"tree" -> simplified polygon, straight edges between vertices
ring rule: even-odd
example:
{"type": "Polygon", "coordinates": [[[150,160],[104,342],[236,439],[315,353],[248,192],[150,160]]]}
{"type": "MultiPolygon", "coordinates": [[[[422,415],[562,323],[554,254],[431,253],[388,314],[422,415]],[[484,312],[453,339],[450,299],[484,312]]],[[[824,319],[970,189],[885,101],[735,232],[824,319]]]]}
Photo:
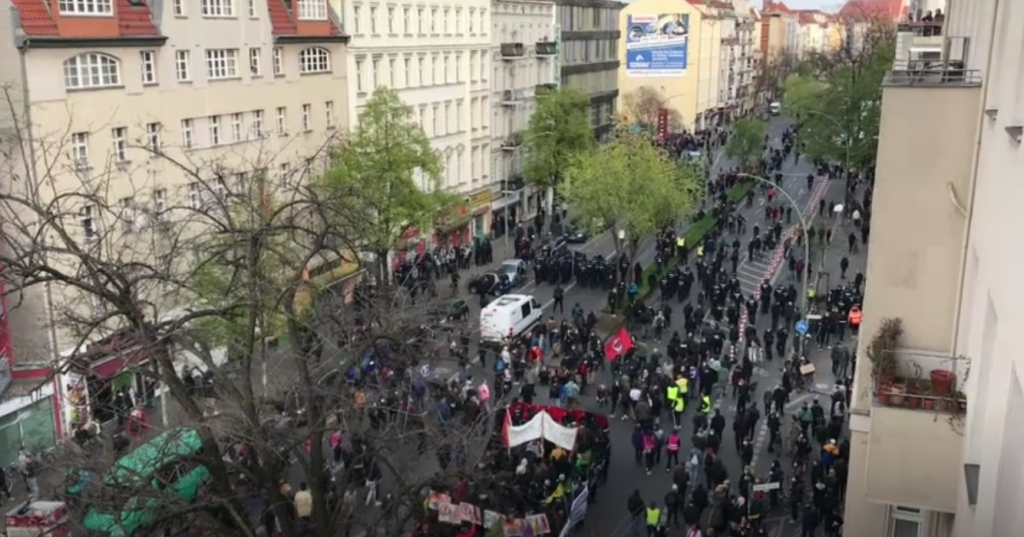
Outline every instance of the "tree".
{"type": "Polygon", "coordinates": [[[126,149],[142,163],[94,161],[92,169],[70,159],[70,127],[45,139],[31,137],[14,98],[8,97],[8,108],[16,122],[4,142],[4,187],[0,192],[0,221],[4,239],[0,268],[11,310],[44,301],[49,316],[38,330],[79,348],[68,358],[52,361],[54,353],[25,348],[22,361],[52,363],[52,375],[90,371],[96,360],[124,357],[123,373],[158,381],[163,388],[162,404],[175,408],[167,443],[193,445],[187,453],[157,452],[167,465],[115,469],[113,451],[64,444],[52,473],[88,471],[93,477],[74,517],[77,524],[110,529],[139,525],[137,536],[194,527],[207,534],[254,536],[262,513],[272,512],[284,536],[332,537],[356,524],[384,537],[403,535],[422,502],[421,490],[436,480],[451,480],[458,471],[434,473],[434,455],[417,451],[408,440],[415,437],[426,446],[456,444],[470,466],[480,457],[492,430],[485,411],[443,426],[428,412],[414,412],[390,396],[376,408],[393,417],[381,419],[374,409],[356,403],[371,394],[392,392],[382,376],[364,374],[362,358],[372,352],[379,367],[390,367],[401,380],[439,337],[420,327],[425,311],[386,299],[361,301],[358,306],[373,322],[356,322],[353,308],[327,289],[318,289],[311,308],[298,312],[296,296],[310,285],[306,276],[310,263],[326,254],[342,257],[362,245],[353,206],[371,198],[361,190],[328,189],[318,178],[328,163],[355,161],[343,153],[366,148],[358,142],[347,146],[330,132],[299,156],[307,164],[291,176],[269,181],[265,172],[282,157],[263,136],[213,153],[136,141],[126,149]],[[327,436],[341,428],[348,443],[358,436],[384,473],[394,500],[386,509],[353,509],[350,502],[331,501],[350,473],[333,482],[327,436]],[[295,519],[281,482],[297,473],[308,483],[313,505],[310,525],[295,519]],[[205,380],[195,387],[183,379],[193,367],[205,372],[205,380]],[[199,487],[179,487],[186,472],[199,487]],[[164,172],[164,183],[154,183],[151,168],[164,172]],[[345,380],[351,371],[363,371],[354,382],[345,380]],[[268,338],[280,343],[276,351],[267,346],[268,338]],[[168,194],[163,185],[181,186],[168,194]]]}
{"type": "Polygon", "coordinates": [[[591,108],[588,96],[574,89],[563,88],[541,94],[537,98],[537,106],[529,121],[529,126],[522,139],[526,153],[524,176],[533,185],[547,190],[545,207],[550,215],[552,209],[554,190],[560,183],[565,165],[573,156],[591,150],[596,144],[590,122],[591,108]]]}
{"type": "Polygon", "coordinates": [[[665,226],[686,217],[696,210],[703,192],[704,177],[697,167],[683,165],[676,161],[665,151],[651,144],[649,136],[641,133],[619,132],[611,142],[587,152],[574,155],[566,166],[563,186],[566,199],[583,222],[599,223],[612,229],[614,237],[618,237],[618,231],[623,231],[627,239],[625,244],[617,244],[620,250],[625,250],[629,256],[631,271],[644,242],[665,226]]]}
{"type": "Polygon", "coordinates": [[[376,276],[382,284],[390,281],[387,259],[391,251],[404,247],[399,241],[410,230],[431,230],[456,199],[441,189],[442,161],[432,148],[422,128],[394,90],[380,87],[369,98],[360,121],[343,148],[332,155],[330,168],[322,177],[318,186],[338,205],[333,212],[333,224],[350,229],[353,236],[358,237],[359,251],[371,252],[376,257],[376,276]]]}
{"type": "Polygon", "coordinates": [[[830,54],[815,56],[812,65],[801,70],[807,74],[790,76],[786,81],[786,109],[798,121],[797,142],[802,151],[808,158],[847,163],[852,170],[863,172],[873,167],[876,156],[883,77],[893,64],[895,45],[891,24],[884,22],[860,21],[855,43],[849,41],[830,54]]]}
{"type": "Polygon", "coordinates": [[[754,94],[764,101],[771,101],[777,99],[783,84],[788,75],[793,72],[796,67],[796,61],[794,55],[787,53],[784,53],[762,59],[761,63],[755,77],[754,88],[754,94]]]}
{"type": "MultiPolygon", "coordinates": [[[[655,130],[657,123],[659,110],[665,109],[667,100],[661,91],[646,86],[642,86],[623,96],[623,109],[627,116],[626,122],[640,125],[646,129],[655,130]]],[[[671,108],[667,109],[670,130],[681,131],[684,127],[683,119],[678,110],[671,108]]]]}
{"type": "Polygon", "coordinates": [[[765,122],[753,119],[741,119],[735,123],[733,133],[726,146],[726,154],[740,164],[741,169],[748,170],[762,159],[764,151],[767,126],[765,122]]]}

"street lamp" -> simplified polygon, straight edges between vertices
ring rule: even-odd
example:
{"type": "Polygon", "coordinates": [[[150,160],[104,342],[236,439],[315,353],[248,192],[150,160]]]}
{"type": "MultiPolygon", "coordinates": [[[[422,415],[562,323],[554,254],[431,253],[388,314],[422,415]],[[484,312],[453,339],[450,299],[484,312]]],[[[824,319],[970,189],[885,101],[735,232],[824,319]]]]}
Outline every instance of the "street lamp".
{"type": "MultiPolygon", "coordinates": [[[[801,231],[805,235],[802,239],[805,254],[804,258],[805,268],[803,272],[800,276],[802,280],[802,290],[800,298],[800,313],[801,319],[805,319],[807,315],[807,307],[809,278],[808,276],[810,257],[810,249],[809,238],[807,235],[808,223],[800,206],[786,191],[767,178],[745,173],[738,173],[738,177],[743,177],[757,181],[773,188],[780,193],[796,213],[798,218],[801,231]]],[[[800,341],[800,349],[802,349],[803,342],[802,337],[797,341],[800,341]]]]}
{"type": "Polygon", "coordinates": [[[820,116],[830,121],[845,133],[845,153],[844,172],[846,184],[844,190],[844,199],[845,201],[849,191],[850,166],[852,143],[853,138],[852,133],[848,132],[848,128],[835,117],[826,113],[808,109],[807,114],[820,116]]]}

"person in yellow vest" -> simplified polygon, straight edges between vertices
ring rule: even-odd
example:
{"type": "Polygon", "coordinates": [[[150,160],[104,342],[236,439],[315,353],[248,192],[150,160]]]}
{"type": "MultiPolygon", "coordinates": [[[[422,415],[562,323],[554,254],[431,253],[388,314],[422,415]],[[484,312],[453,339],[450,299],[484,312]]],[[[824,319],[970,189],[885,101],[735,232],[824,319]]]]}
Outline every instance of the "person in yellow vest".
{"type": "Polygon", "coordinates": [[[704,254],[704,249],[703,245],[699,245],[696,250],[696,254],[698,258],[703,258],[704,254]]]}
{"type": "Polygon", "coordinates": [[[688,378],[684,376],[680,376],[676,381],[676,385],[678,386],[681,399],[688,399],[689,387],[689,382],[688,378]]]}
{"type": "Polygon", "coordinates": [[[711,413],[713,407],[710,395],[705,393],[701,398],[701,412],[706,415],[711,413]]]}
{"type": "MultiPolygon", "coordinates": [[[[674,408],[677,400],[681,399],[681,395],[678,387],[674,383],[666,388],[666,398],[670,405],[674,408]]],[[[673,424],[678,427],[679,425],[678,416],[673,415],[673,424]]]]}
{"type": "Polygon", "coordinates": [[[646,510],[646,522],[648,537],[657,537],[658,533],[658,526],[660,521],[661,513],[655,502],[651,502],[646,510]]]}
{"type": "Polygon", "coordinates": [[[684,264],[687,262],[687,257],[686,242],[685,237],[678,237],[676,240],[676,254],[684,264]]]}
{"type": "Polygon", "coordinates": [[[682,416],[685,411],[685,407],[686,401],[685,397],[679,396],[674,402],[673,409],[672,407],[674,421],[677,427],[682,425],[682,416]]]}

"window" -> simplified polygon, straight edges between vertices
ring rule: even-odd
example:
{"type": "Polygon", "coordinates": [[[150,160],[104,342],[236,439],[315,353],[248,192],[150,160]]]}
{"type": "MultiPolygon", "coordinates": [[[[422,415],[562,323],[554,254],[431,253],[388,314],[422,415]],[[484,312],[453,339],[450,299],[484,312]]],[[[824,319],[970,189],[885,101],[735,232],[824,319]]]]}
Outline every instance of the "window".
{"type": "Polygon", "coordinates": [[[214,146],[220,145],[221,141],[220,134],[220,116],[210,116],[208,119],[209,145],[214,146]]]}
{"type": "Polygon", "coordinates": [[[360,92],[366,91],[364,89],[364,80],[365,60],[359,58],[356,62],[357,91],[360,92]]]}
{"type": "Polygon", "coordinates": [[[251,112],[252,118],[250,127],[251,131],[251,136],[258,138],[262,138],[264,135],[264,110],[255,110],[251,112]]]}
{"type": "Polygon", "coordinates": [[[379,59],[372,59],[373,79],[373,87],[376,88],[381,85],[381,78],[380,76],[381,72],[380,63],[379,59]]]}
{"type": "Polygon", "coordinates": [[[404,69],[403,73],[404,81],[404,85],[407,87],[412,85],[412,81],[411,79],[412,75],[411,66],[411,61],[408,57],[403,59],[404,69]]]}
{"type": "Polygon", "coordinates": [[[468,20],[469,24],[469,32],[472,36],[475,34],[475,18],[476,10],[470,7],[469,12],[468,20]]]}
{"type": "Polygon", "coordinates": [[[185,15],[184,6],[184,0],[173,0],[173,14],[178,17],[181,17],[185,15]]]}
{"type": "Polygon", "coordinates": [[[443,59],[443,70],[444,76],[443,81],[446,83],[450,82],[450,57],[446,54],[443,59]]]}
{"type": "Polygon", "coordinates": [[[80,208],[80,223],[82,227],[84,238],[88,241],[94,241],[97,237],[97,232],[94,217],[94,208],[90,205],[86,205],[80,208]]]}
{"type": "Polygon", "coordinates": [[[424,14],[425,10],[420,6],[417,10],[417,34],[423,34],[424,24],[423,25],[424,19],[424,14]]]}
{"type": "Polygon", "coordinates": [[[275,76],[281,76],[284,74],[283,61],[283,50],[279,47],[275,47],[273,50],[273,56],[272,60],[273,64],[273,71],[275,76]]]}
{"type": "Polygon", "coordinates": [[[407,7],[403,7],[403,31],[405,34],[409,34],[411,29],[410,16],[411,8],[407,7]]]}
{"type": "Polygon", "coordinates": [[[290,181],[291,170],[288,162],[279,165],[279,176],[278,176],[280,187],[287,187],[290,181]]]}
{"type": "Polygon", "coordinates": [[[440,122],[439,123],[440,116],[439,107],[436,103],[432,107],[432,123],[431,136],[437,136],[439,132],[439,128],[440,122]]]}
{"type": "Polygon", "coordinates": [[[126,127],[118,127],[111,130],[113,157],[116,162],[123,162],[127,161],[127,131],[126,127]]]}
{"type": "Polygon", "coordinates": [[[450,26],[449,22],[450,16],[450,12],[447,8],[443,10],[443,30],[444,34],[449,34],[450,26]]]}
{"type": "Polygon", "coordinates": [[[437,8],[430,10],[429,26],[431,34],[436,34],[436,21],[438,14],[437,8]]]}
{"type": "Polygon", "coordinates": [[[71,155],[76,169],[85,169],[89,167],[88,143],[89,133],[84,132],[73,133],[71,137],[71,155]]]}
{"type": "Polygon", "coordinates": [[[395,7],[387,7],[387,14],[388,34],[395,34],[395,23],[394,19],[395,13],[395,7]]]}
{"type": "Polygon", "coordinates": [[[193,209],[199,209],[202,205],[202,192],[199,183],[194,182],[188,184],[188,192],[189,206],[193,209]]]}
{"type": "Polygon", "coordinates": [[[146,143],[147,149],[154,155],[160,151],[160,137],[161,123],[146,123],[146,143]]]}
{"type": "Polygon", "coordinates": [[[238,76],[237,69],[238,49],[207,49],[206,54],[207,77],[211,80],[233,78],[238,76]]]}
{"type": "Polygon", "coordinates": [[[146,85],[157,84],[156,61],[156,56],[155,51],[141,51],[140,53],[141,75],[143,84],[146,85]]]}
{"type": "Polygon", "coordinates": [[[167,207],[166,200],[166,191],[162,189],[155,189],[153,192],[153,202],[154,220],[161,221],[164,219],[167,207]]]}
{"type": "Polygon", "coordinates": [[[353,30],[356,35],[361,35],[361,15],[362,11],[360,6],[353,6],[353,18],[354,26],[353,30]]]}
{"type": "Polygon", "coordinates": [[[418,84],[422,86],[429,85],[425,78],[425,57],[421,55],[418,59],[418,84]]]}
{"type": "Polygon", "coordinates": [[[214,193],[217,198],[221,200],[226,199],[229,192],[226,182],[223,177],[219,176],[215,178],[214,187],[214,193]]]}
{"type": "Polygon", "coordinates": [[[325,114],[325,122],[328,129],[334,128],[334,105],[333,101],[327,101],[324,106],[325,114]]]}
{"type": "Polygon", "coordinates": [[[176,50],[175,55],[176,77],[179,82],[183,82],[190,81],[190,51],[186,50],[176,50]]]}
{"type": "Polygon", "coordinates": [[[136,227],[137,213],[133,198],[130,197],[119,199],[120,213],[120,219],[126,232],[130,232],[134,231],[136,227]]]}
{"type": "Polygon", "coordinates": [[[377,25],[378,11],[376,7],[370,7],[370,31],[372,35],[377,35],[377,25]]]}
{"type": "Polygon", "coordinates": [[[60,0],[58,4],[59,10],[61,14],[76,15],[113,15],[113,0],[60,0]]]}
{"type": "Polygon", "coordinates": [[[310,124],[311,124],[311,104],[302,104],[301,111],[302,128],[303,132],[311,130],[310,124]]]}
{"type": "Polygon", "coordinates": [[[326,0],[298,0],[298,18],[301,20],[328,20],[328,10],[326,0]]]}
{"type": "Polygon", "coordinates": [[[462,9],[458,8],[455,11],[455,28],[454,30],[456,34],[461,33],[462,29],[462,9]]]}
{"type": "Polygon", "coordinates": [[[249,63],[251,75],[254,77],[258,77],[261,75],[260,56],[260,48],[249,48],[249,63]]]}
{"type": "Polygon", "coordinates": [[[202,15],[209,17],[229,17],[234,16],[233,7],[233,0],[201,0],[202,10],[202,15]]]}
{"type": "Polygon", "coordinates": [[[325,73],[331,71],[330,53],[326,49],[318,47],[311,47],[301,51],[299,55],[300,69],[300,73],[304,74],[315,73],[325,73]]]}
{"type": "Polygon", "coordinates": [[[389,58],[388,62],[389,66],[389,70],[388,74],[389,78],[389,85],[392,89],[396,87],[396,60],[393,58],[389,58]]]}
{"type": "Polygon", "coordinates": [[[194,142],[193,123],[192,119],[183,119],[181,126],[182,146],[186,149],[192,149],[194,142]]]}
{"type": "Polygon", "coordinates": [[[111,56],[97,53],[86,53],[64,61],[64,72],[66,89],[86,89],[110,87],[116,87],[121,85],[118,60],[111,56]]]}
{"type": "Polygon", "coordinates": [[[277,131],[279,135],[287,135],[287,111],[286,107],[277,107],[277,131]]]}
{"type": "Polygon", "coordinates": [[[234,113],[231,117],[231,126],[232,142],[239,142],[243,140],[243,113],[234,113]]]}
{"type": "Polygon", "coordinates": [[[248,6],[248,16],[251,18],[257,18],[257,11],[256,4],[255,0],[247,0],[248,6]]]}

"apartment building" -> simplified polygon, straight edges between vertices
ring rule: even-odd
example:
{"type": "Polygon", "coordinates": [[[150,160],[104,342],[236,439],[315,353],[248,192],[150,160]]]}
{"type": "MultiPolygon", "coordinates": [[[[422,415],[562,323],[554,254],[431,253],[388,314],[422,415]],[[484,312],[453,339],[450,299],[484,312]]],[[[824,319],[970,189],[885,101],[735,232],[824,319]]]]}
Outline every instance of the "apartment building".
{"type": "Polygon", "coordinates": [[[898,57],[884,84],[865,301],[851,411],[852,449],[846,503],[844,535],[852,537],[959,537],[1020,535],[1024,520],[1018,501],[1024,488],[1024,431],[1016,421],[1024,412],[1024,360],[1020,357],[1018,331],[1024,319],[1024,286],[1017,274],[1019,256],[1006,240],[1024,225],[1017,202],[1024,193],[1019,177],[1024,176],[1024,71],[1024,4],[994,0],[947,0],[941,58],[898,57]],[[879,366],[866,353],[886,317],[902,319],[903,336],[879,366]]]}
{"type": "Polygon", "coordinates": [[[813,53],[825,54],[838,50],[842,45],[844,34],[842,27],[830,15],[817,10],[796,10],[799,27],[799,34],[797,50],[797,57],[802,59],[813,53]]]}
{"type": "MultiPolygon", "coordinates": [[[[196,223],[187,217],[222,195],[247,188],[258,177],[286,189],[305,180],[325,147],[347,123],[345,47],[348,39],[335,11],[323,0],[299,0],[291,10],[284,3],[264,0],[176,0],[150,3],[134,0],[89,0],[71,1],[12,0],[10,9],[0,10],[0,68],[5,98],[0,114],[7,194],[29,196],[59,212],[66,231],[85,248],[95,248],[114,263],[141,262],[173,271],[182,253],[170,250],[173,236],[187,235],[196,223]]],[[[33,427],[32,445],[41,445],[65,431],[69,416],[59,402],[71,377],[51,375],[50,367],[103,336],[91,333],[84,341],[74,319],[101,319],[106,307],[69,286],[57,282],[25,288],[4,317],[13,346],[7,356],[16,362],[15,380],[29,374],[55,382],[39,392],[58,412],[33,427]]],[[[28,235],[18,222],[34,222],[37,216],[5,203],[3,214],[4,246],[54,240],[48,235],[28,235]]],[[[150,300],[156,316],[173,315],[183,298],[147,288],[135,290],[150,300]]],[[[121,373],[125,358],[112,349],[109,359],[91,364],[90,375],[102,383],[121,373]]],[[[49,264],[72,275],[82,269],[75,256],[51,256],[49,264]]],[[[20,404],[39,406],[38,397],[5,399],[1,412],[21,412],[20,404]]]]}
{"type": "Polygon", "coordinates": [[[516,222],[535,213],[544,195],[525,184],[522,173],[524,156],[523,136],[536,105],[536,96],[558,86],[556,27],[556,8],[553,1],[533,0],[497,0],[492,4],[493,65],[492,88],[491,156],[492,186],[496,191],[492,203],[494,230],[503,233],[514,227],[516,222]]]}
{"type": "Polygon", "coordinates": [[[375,88],[383,86],[395,89],[417,117],[433,147],[441,156],[444,167],[443,188],[466,195],[465,205],[458,209],[456,218],[443,228],[421,231],[420,238],[432,243],[465,242],[476,234],[488,232],[490,216],[491,166],[492,139],[489,131],[491,118],[492,32],[491,4],[489,0],[473,0],[455,3],[436,0],[424,2],[387,2],[376,0],[330,0],[343,18],[352,37],[349,47],[349,66],[355,82],[348,87],[350,117],[357,122],[362,107],[375,88]]]}
{"type": "Polygon", "coordinates": [[[757,25],[757,13],[748,2],[734,2],[731,4],[723,3],[718,6],[722,25],[721,34],[721,51],[719,55],[719,94],[717,104],[723,112],[720,116],[725,119],[734,117],[745,112],[753,107],[752,96],[755,79],[754,75],[758,60],[758,49],[755,43],[755,32],[757,25]]]}
{"type": "Polygon", "coordinates": [[[578,89],[590,96],[592,108],[592,123],[596,137],[604,138],[611,132],[616,116],[616,101],[619,94],[619,61],[618,52],[621,35],[619,15],[625,4],[607,0],[556,0],[559,31],[559,60],[557,68],[560,76],[560,86],[578,89]]]}

